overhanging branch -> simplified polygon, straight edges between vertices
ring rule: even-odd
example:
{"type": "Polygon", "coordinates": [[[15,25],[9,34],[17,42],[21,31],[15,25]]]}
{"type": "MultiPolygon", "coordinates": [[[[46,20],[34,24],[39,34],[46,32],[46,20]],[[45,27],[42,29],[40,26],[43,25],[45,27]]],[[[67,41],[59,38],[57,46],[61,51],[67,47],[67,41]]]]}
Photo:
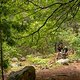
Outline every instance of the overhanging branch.
{"type": "MultiPolygon", "coordinates": [[[[29,37],[29,36],[33,35],[38,32],[43,28],[43,26],[45,26],[46,23],[47,23],[47,21],[53,16],[54,13],[56,13],[60,8],[62,9],[65,6],[69,3],[70,6],[70,3],[68,2],[68,3],[66,3],[66,4],[64,3],[64,4],[60,4],[58,8],[55,9],[46,19],[43,24],[35,31],[26,36],[23,36],[19,38],[15,38],[15,39],[22,39],[23,38],[29,37]],[[63,6],[63,7],[62,7],[63,6]],[[62,7],[62,8],[61,7],[62,7]]],[[[68,8],[69,10],[68,11],[67,14],[70,14],[71,9],[72,10],[72,7],[74,6],[78,0],[71,0],[70,2],[73,2],[74,1],[73,5],[70,8],[68,8]]],[[[62,21],[56,29],[55,31],[57,31],[60,26],[65,20],[68,19],[68,15],[66,17],[65,19],[62,20],[62,21]]],[[[60,18],[57,21],[56,23],[62,18],[63,15],[61,15],[62,13],[59,14],[61,15],[60,18]]],[[[77,9],[77,12],[75,13],[74,18],[78,11],[78,9],[77,9]]],[[[40,8],[38,5],[34,4],[36,6],[40,8]]],[[[66,9],[63,11],[64,12],[66,11],[66,9]]],[[[30,2],[32,2],[31,0],[30,2]]],[[[42,9],[42,6],[41,9],[42,9]]],[[[64,15],[66,14],[66,13],[64,15]]],[[[70,19],[72,18],[72,17],[70,19]]],[[[68,6],[67,6],[68,7],[68,6]]],[[[55,25],[56,25],[56,24],[55,25]]]]}
{"type": "Polygon", "coordinates": [[[68,2],[62,3],[64,2],[57,2],[47,6],[46,7],[38,5],[32,1],[31,0],[27,0],[35,6],[39,8],[44,9],[51,7],[58,4],[61,5],[67,4],[73,2],[75,0],[71,0],[68,2]]]}
{"type": "MultiPolygon", "coordinates": [[[[51,18],[54,13],[62,6],[61,4],[58,8],[55,9],[47,18],[41,27],[41,26],[37,30],[32,33],[26,36],[20,37],[20,38],[15,38],[15,39],[20,39],[31,36],[31,35],[34,35],[36,33],[40,31],[41,28],[42,28],[43,26],[45,26],[46,23],[47,23],[47,21],[51,18]]],[[[13,38],[14,38],[14,37],[13,38]]]]}

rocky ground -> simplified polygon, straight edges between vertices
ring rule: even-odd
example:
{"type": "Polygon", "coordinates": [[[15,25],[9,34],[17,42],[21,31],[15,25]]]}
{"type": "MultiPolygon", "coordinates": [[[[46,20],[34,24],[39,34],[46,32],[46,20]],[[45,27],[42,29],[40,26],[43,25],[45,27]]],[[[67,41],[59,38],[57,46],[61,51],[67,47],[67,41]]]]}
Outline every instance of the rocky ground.
{"type": "MultiPolygon", "coordinates": [[[[55,65],[53,59],[52,59],[48,62],[50,63],[46,66],[36,65],[31,65],[35,67],[34,68],[36,69],[36,80],[80,80],[80,61],[74,61],[71,63],[68,64],[70,65],[60,65],[56,66],[56,63],[55,65]]],[[[23,66],[27,66],[31,64],[25,63],[28,61],[22,61],[21,63],[20,61],[20,65],[18,61],[17,63],[15,62],[14,61],[12,66],[14,67],[10,68],[12,69],[8,71],[9,73],[13,71],[13,70],[16,71],[17,71],[21,69],[25,67],[23,66]]],[[[7,77],[7,75],[5,73],[5,80],[8,80],[6,79],[7,77]]]]}
{"type": "MultiPolygon", "coordinates": [[[[36,80],[80,80],[80,63],[70,63],[69,65],[65,65],[57,67],[51,69],[47,68],[36,70],[36,80]]],[[[6,80],[6,76],[5,79],[6,80]]]]}

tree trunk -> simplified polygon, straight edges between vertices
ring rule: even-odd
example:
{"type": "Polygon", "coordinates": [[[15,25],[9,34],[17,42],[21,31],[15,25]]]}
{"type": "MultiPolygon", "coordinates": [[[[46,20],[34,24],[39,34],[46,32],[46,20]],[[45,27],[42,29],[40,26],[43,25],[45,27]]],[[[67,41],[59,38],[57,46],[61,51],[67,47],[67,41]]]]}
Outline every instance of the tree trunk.
{"type": "Polygon", "coordinates": [[[55,45],[55,54],[57,51],[57,43],[56,41],[54,47],[55,45]]]}
{"type": "Polygon", "coordinates": [[[0,54],[1,58],[0,56],[1,60],[1,64],[0,67],[1,65],[2,76],[2,80],[4,80],[4,75],[3,70],[4,72],[3,67],[3,56],[2,43],[2,30],[0,30],[0,54]]]}

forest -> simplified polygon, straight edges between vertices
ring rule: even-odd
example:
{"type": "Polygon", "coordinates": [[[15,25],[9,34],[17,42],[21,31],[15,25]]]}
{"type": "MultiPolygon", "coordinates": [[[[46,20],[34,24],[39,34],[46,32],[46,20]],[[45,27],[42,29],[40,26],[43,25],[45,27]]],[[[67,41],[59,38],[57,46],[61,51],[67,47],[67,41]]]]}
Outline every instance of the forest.
{"type": "Polygon", "coordinates": [[[0,0],[0,80],[80,80],[80,55],[80,0],[0,0]]]}

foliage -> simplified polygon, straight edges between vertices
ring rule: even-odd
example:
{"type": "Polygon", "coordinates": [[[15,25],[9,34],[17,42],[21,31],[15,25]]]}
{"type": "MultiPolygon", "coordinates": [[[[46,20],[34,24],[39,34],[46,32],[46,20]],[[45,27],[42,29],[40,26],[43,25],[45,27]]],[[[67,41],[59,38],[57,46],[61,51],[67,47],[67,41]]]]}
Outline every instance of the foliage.
{"type": "MultiPolygon", "coordinates": [[[[51,42],[53,41],[54,43],[55,41],[53,38],[51,41],[52,36],[54,37],[58,35],[59,34],[55,35],[55,32],[59,32],[58,29],[62,29],[64,28],[60,27],[63,22],[65,22],[65,23],[70,19],[75,17],[75,15],[77,15],[76,18],[80,17],[79,16],[79,0],[69,1],[64,0],[66,1],[61,0],[63,1],[53,0],[55,1],[49,0],[39,0],[41,1],[34,0],[36,1],[27,0],[27,1],[25,0],[21,1],[23,0],[18,1],[20,0],[10,0],[8,1],[1,1],[0,7],[1,13],[1,23],[0,25],[2,26],[1,30],[2,28],[4,35],[3,33],[4,37],[4,41],[8,41],[6,42],[10,45],[13,45],[17,43],[19,43],[21,45],[21,43],[26,43],[26,44],[31,46],[37,45],[37,46],[37,48],[40,47],[40,46],[42,47],[43,45],[41,46],[39,43],[44,44],[43,41],[44,43],[46,39],[48,41],[45,44],[51,43],[51,44],[55,44],[51,42]],[[50,37],[47,39],[45,38],[50,37]],[[66,7],[66,11],[65,9],[66,7]],[[78,12],[78,16],[77,14],[78,12]],[[36,44],[38,44],[40,45],[38,45],[36,44]],[[26,39],[23,39],[24,38],[26,39]],[[21,39],[23,40],[20,40],[21,39]],[[19,39],[19,42],[18,41],[19,39]]],[[[49,46],[48,44],[47,46],[49,46]]],[[[67,24],[66,25],[67,27],[67,24]]]]}
{"type": "MultiPolygon", "coordinates": [[[[21,54],[26,54],[26,56],[29,52],[30,54],[34,53],[35,51],[36,55],[38,52],[43,54],[47,54],[54,53],[55,49],[55,43],[61,41],[61,39],[64,43],[65,46],[66,44],[69,48],[73,48],[78,52],[76,53],[80,53],[80,47],[79,43],[80,38],[78,37],[79,33],[80,9],[80,1],[78,0],[32,0],[34,1],[30,0],[0,0],[0,30],[2,30],[3,46],[4,58],[16,56],[18,56],[21,54]],[[34,49],[34,52],[33,51],[34,49]]],[[[45,63],[46,63],[46,60],[44,59],[39,58],[31,60],[31,61],[35,63],[41,62],[38,64],[45,63]]]]}
{"type": "Polygon", "coordinates": [[[75,49],[77,54],[78,54],[79,57],[80,53],[80,35],[78,36],[74,39],[74,40],[72,44],[73,48],[75,49]]]}
{"type": "Polygon", "coordinates": [[[5,60],[4,60],[3,64],[3,68],[6,69],[8,69],[10,65],[10,63],[8,59],[7,59],[5,60]]]}
{"type": "Polygon", "coordinates": [[[49,60],[48,58],[46,59],[41,58],[41,56],[35,56],[35,57],[32,55],[27,55],[27,59],[32,63],[36,65],[46,65],[49,60]]]}
{"type": "Polygon", "coordinates": [[[15,57],[20,57],[20,54],[18,53],[21,51],[14,46],[11,46],[6,43],[4,43],[3,46],[4,58],[5,60],[5,58],[9,59],[15,57]]]}

